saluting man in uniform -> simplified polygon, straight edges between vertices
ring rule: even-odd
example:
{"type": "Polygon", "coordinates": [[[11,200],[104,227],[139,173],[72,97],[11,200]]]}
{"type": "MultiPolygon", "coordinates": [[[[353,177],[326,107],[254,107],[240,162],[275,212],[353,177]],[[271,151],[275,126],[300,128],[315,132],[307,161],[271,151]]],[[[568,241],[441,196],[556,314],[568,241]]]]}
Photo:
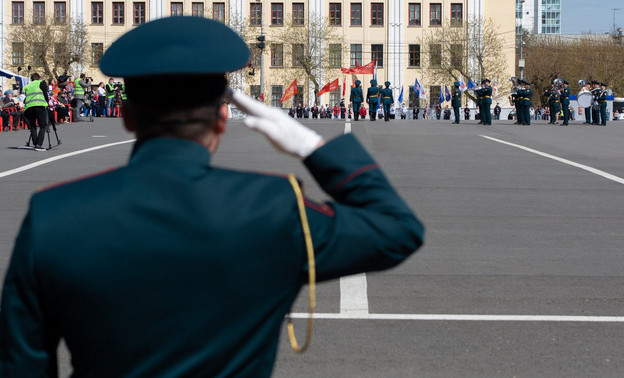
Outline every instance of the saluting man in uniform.
{"type": "Polygon", "coordinates": [[[246,43],[223,23],[204,18],[182,16],[158,19],[140,26],[117,39],[102,56],[99,69],[106,75],[124,78],[128,97],[123,116],[124,127],[138,138],[126,166],[42,190],[33,195],[12,255],[3,290],[0,317],[0,374],[4,377],[53,377],[57,375],[56,351],[61,338],[67,342],[75,377],[270,377],[284,318],[308,278],[323,281],[362,272],[384,270],[402,262],[423,243],[423,226],[388,181],[378,165],[351,133],[328,141],[290,117],[227,87],[226,73],[247,66],[250,54],[246,43]],[[227,128],[228,100],[248,114],[243,123],[266,137],[280,150],[300,160],[333,201],[318,204],[304,197],[296,178],[214,167],[210,162],[227,128]],[[193,96],[173,97],[163,104],[152,100],[164,81],[192,82],[200,89],[193,96]]]}
{"type": "Polygon", "coordinates": [[[392,90],[390,87],[391,83],[388,81],[384,82],[385,88],[381,89],[380,94],[381,101],[383,105],[384,115],[384,120],[388,122],[390,118],[391,108],[394,102],[392,90]]]}
{"type": "Polygon", "coordinates": [[[569,98],[570,94],[569,82],[565,80],[563,82],[563,87],[560,94],[560,101],[563,113],[563,120],[562,125],[567,126],[569,125],[570,113],[570,102],[569,98]]]}
{"type": "Polygon", "coordinates": [[[361,80],[356,80],[354,84],[356,85],[351,89],[350,94],[350,99],[349,99],[352,103],[353,110],[354,114],[354,120],[358,122],[360,109],[363,99],[363,94],[361,86],[361,80]]]}
{"type": "Polygon", "coordinates": [[[454,87],[451,94],[452,96],[451,102],[454,112],[455,120],[452,124],[459,124],[460,122],[460,118],[461,98],[460,83],[456,81],[455,83],[454,81],[454,87]]]}
{"type": "Polygon", "coordinates": [[[379,93],[380,91],[377,85],[376,79],[375,81],[374,79],[370,81],[371,87],[368,88],[367,92],[366,101],[369,105],[369,112],[371,121],[375,121],[376,119],[377,110],[379,105],[379,93]]]}

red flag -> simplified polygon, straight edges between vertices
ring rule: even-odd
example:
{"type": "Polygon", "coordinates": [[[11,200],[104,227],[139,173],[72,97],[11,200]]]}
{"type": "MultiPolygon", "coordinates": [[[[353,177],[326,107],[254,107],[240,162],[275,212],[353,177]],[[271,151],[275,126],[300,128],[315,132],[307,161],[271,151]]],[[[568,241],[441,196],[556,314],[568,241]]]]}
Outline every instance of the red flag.
{"type": "Polygon", "coordinates": [[[261,100],[259,101],[264,101],[264,93],[261,94],[259,99],[261,100]]]}
{"type": "Polygon", "coordinates": [[[373,74],[374,72],[374,60],[369,63],[363,66],[359,65],[356,60],[356,68],[351,69],[351,73],[356,74],[373,74]]]}
{"type": "Polygon", "coordinates": [[[374,69],[375,67],[374,60],[369,63],[363,66],[361,65],[356,61],[355,62],[355,68],[341,68],[341,72],[345,74],[374,74],[374,69]]]}
{"type": "Polygon", "coordinates": [[[342,97],[345,97],[346,89],[346,76],[344,76],[343,79],[343,86],[342,97]]]}
{"type": "Polygon", "coordinates": [[[330,82],[323,87],[318,93],[317,96],[321,96],[324,93],[329,92],[335,90],[339,88],[339,80],[338,78],[331,82],[330,82]]]}
{"type": "Polygon", "coordinates": [[[284,93],[280,101],[282,103],[292,97],[293,95],[298,93],[297,83],[296,78],[288,87],[284,93]]]}

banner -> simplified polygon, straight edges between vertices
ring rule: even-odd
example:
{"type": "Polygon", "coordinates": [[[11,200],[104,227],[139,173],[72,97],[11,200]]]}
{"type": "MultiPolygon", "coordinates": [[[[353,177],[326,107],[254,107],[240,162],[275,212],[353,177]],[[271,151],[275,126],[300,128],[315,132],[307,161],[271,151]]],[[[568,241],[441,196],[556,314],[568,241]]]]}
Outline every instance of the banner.
{"type": "Polygon", "coordinates": [[[472,81],[471,79],[468,79],[467,89],[469,90],[475,88],[476,88],[476,86],[472,81]]]}
{"type": "Polygon", "coordinates": [[[451,101],[451,95],[448,89],[447,85],[445,85],[445,100],[448,101],[446,102],[451,101]]]}
{"type": "Polygon", "coordinates": [[[344,99],[346,92],[346,76],[344,76],[343,79],[343,87],[342,96],[344,99]]]}
{"type": "Polygon", "coordinates": [[[339,88],[339,79],[337,78],[333,81],[328,83],[318,92],[317,97],[319,97],[323,94],[327,92],[329,92],[335,90],[339,88]]]}
{"type": "Polygon", "coordinates": [[[441,106],[445,101],[442,88],[440,85],[440,89],[439,102],[441,106]]]}
{"type": "Polygon", "coordinates": [[[494,91],[493,95],[496,96],[498,96],[498,88],[497,79],[495,79],[494,84],[494,91]]]}
{"type": "Polygon", "coordinates": [[[403,101],[403,86],[401,86],[400,94],[398,98],[398,103],[402,103],[403,101]]]}
{"type": "Polygon", "coordinates": [[[293,95],[298,93],[297,82],[296,78],[288,87],[284,93],[280,101],[282,103],[284,102],[293,96],[293,95]]]}

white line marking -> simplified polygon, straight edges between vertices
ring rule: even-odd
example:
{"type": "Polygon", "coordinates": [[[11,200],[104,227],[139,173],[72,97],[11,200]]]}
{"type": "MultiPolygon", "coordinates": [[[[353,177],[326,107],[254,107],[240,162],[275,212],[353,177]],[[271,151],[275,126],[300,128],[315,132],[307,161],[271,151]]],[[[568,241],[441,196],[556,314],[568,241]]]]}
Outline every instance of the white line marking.
{"type": "MultiPolygon", "coordinates": [[[[493,322],[497,321],[516,322],[597,322],[624,323],[624,316],[571,316],[549,315],[490,315],[448,314],[353,314],[315,313],[313,318],[318,319],[341,320],[411,320],[416,321],[420,320],[439,321],[470,321],[493,322]]],[[[293,313],[289,315],[293,318],[309,318],[309,313],[293,313]]]]}
{"type": "Polygon", "coordinates": [[[348,121],[346,124],[345,122],[344,134],[351,133],[351,125],[348,121]]]}
{"type": "Polygon", "coordinates": [[[4,172],[0,172],[0,178],[8,176],[31,169],[54,161],[73,156],[89,152],[96,150],[110,147],[123,144],[130,143],[135,141],[135,139],[129,140],[102,145],[89,148],[68,153],[52,157],[39,161],[17,168],[4,172]]]}
{"type": "Polygon", "coordinates": [[[366,276],[364,273],[340,278],[340,314],[347,316],[363,316],[368,315],[369,310],[367,292],[367,281],[366,276]]]}
{"type": "Polygon", "coordinates": [[[505,144],[539,155],[585,170],[621,184],[624,184],[624,178],[619,177],[603,171],[594,168],[552,155],[536,150],[520,145],[508,142],[498,139],[484,135],[480,135],[480,136],[500,143],[505,144]]]}

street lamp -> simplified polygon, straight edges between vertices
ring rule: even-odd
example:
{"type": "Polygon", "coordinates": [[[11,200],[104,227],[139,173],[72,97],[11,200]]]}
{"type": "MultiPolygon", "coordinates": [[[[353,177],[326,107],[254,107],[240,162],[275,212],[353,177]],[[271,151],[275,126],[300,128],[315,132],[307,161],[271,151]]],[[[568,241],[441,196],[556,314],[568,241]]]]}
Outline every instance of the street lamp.
{"type": "Polygon", "coordinates": [[[524,10],[523,5],[525,2],[525,0],[520,0],[521,8],[521,17],[520,38],[520,56],[518,64],[520,71],[520,80],[523,80],[523,72],[525,64],[525,62],[523,58],[523,47],[524,43],[523,40],[524,30],[523,26],[524,10]]]}

